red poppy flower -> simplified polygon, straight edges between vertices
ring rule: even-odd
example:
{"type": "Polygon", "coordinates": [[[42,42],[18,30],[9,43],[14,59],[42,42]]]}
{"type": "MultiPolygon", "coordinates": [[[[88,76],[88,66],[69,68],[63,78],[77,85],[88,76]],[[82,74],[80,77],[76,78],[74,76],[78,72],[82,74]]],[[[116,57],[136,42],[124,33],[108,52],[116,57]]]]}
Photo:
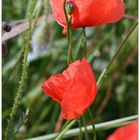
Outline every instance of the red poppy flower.
{"type": "Polygon", "coordinates": [[[43,91],[49,96],[56,101],[61,104],[62,114],[64,119],[69,120],[73,119],[82,115],[85,111],[91,104],[95,98],[96,97],[97,87],[95,78],[91,68],[90,65],[86,59],[81,59],[83,60],[78,60],[70,64],[69,66],[63,73],[52,76],[47,80],[46,81],[42,86],[43,91]]]}
{"type": "Polygon", "coordinates": [[[107,138],[107,140],[138,140],[138,121],[137,120],[133,122],[133,123],[126,126],[121,127],[116,130],[115,131],[114,133],[107,138]]]}
{"type": "MultiPolygon", "coordinates": [[[[72,15],[72,27],[75,28],[89,26],[87,27],[100,25],[102,24],[113,23],[121,19],[124,13],[125,7],[123,1],[124,0],[67,0],[67,2],[70,1],[74,3],[75,5],[74,11],[72,15]]],[[[63,6],[64,0],[52,0],[50,1],[53,13],[58,23],[65,28],[66,28],[66,23],[63,6]]]]}

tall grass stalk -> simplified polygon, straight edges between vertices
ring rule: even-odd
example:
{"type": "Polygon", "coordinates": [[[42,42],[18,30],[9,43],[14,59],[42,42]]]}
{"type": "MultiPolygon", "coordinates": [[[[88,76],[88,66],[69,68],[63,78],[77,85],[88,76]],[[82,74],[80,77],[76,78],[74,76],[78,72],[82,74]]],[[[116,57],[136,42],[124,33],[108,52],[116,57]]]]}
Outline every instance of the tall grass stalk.
{"type": "Polygon", "coordinates": [[[19,86],[15,97],[12,109],[10,115],[10,119],[9,119],[5,134],[5,139],[7,140],[12,139],[12,138],[14,135],[12,131],[13,127],[13,123],[15,116],[16,113],[20,103],[20,100],[22,96],[24,88],[26,83],[27,77],[27,62],[28,54],[30,46],[31,35],[32,29],[32,15],[36,1],[34,0],[32,0],[32,3],[30,8],[29,17],[29,30],[27,34],[27,42],[25,47],[22,67],[22,71],[21,78],[19,82],[19,86]]]}

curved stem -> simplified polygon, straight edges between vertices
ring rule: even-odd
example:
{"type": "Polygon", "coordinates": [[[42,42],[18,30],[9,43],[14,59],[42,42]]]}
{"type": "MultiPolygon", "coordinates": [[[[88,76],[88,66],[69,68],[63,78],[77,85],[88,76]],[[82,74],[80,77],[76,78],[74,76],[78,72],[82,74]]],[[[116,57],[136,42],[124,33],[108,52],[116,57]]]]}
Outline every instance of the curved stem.
{"type": "Polygon", "coordinates": [[[63,7],[66,20],[66,21],[67,31],[68,29],[68,15],[67,14],[65,4],[66,6],[66,0],[64,0],[64,2],[63,7]]]}
{"type": "Polygon", "coordinates": [[[86,140],[89,140],[88,134],[87,127],[85,123],[84,116],[80,117],[82,118],[82,121],[84,126],[85,132],[84,130],[85,134],[86,140]]]}
{"type": "Polygon", "coordinates": [[[132,28],[124,40],[121,44],[120,46],[113,57],[109,62],[107,66],[103,71],[97,82],[98,87],[100,83],[101,85],[101,83],[105,76],[106,78],[107,76],[107,74],[111,66],[114,61],[118,56],[121,51],[122,49],[123,51],[124,45],[130,36],[137,26],[138,25],[138,21],[132,28]]]}
{"type": "Polygon", "coordinates": [[[82,140],[83,136],[82,131],[82,118],[80,118],[82,117],[78,118],[79,126],[80,131],[79,136],[79,140],[82,140]]]}
{"type": "Polygon", "coordinates": [[[63,126],[62,130],[64,130],[66,126],[70,123],[70,121],[66,121],[64,125],[63,126]]]}
{"type": "Polygon", "coordinates": [[[61,140],[63,136],[67,131],[67,129],[68,131],[70,127],[71,129],[72,125],[76,122],[76,118],[75,120],[71,121],[62,131],[56,138],[55,140],[61,140]]]}
{"type": "Polygon", "coordinates": [[[88,107],[88,112],[91,118],[93,130],[94,140],[96,140],[96,134],[95,123],[90,109],[88,107]]]}

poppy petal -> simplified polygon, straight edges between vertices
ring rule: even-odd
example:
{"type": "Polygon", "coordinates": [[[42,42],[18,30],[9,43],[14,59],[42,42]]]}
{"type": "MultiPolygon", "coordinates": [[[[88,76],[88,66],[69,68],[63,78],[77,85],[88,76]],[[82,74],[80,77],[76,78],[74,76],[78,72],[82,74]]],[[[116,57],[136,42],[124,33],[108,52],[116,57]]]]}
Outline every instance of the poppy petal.
{"type": "Polygon", "coordinates": [[[121,19],[124,14],[125,7],[122,0],[120,3],[120,0],[116,0],[117,4],[117,6],[109,10],[108,11],[104,18],[102,20],[99,24],[103,24],[116,22],[121,19]]]}
{"type": "Polygon", "coordinates": [[[80,64],[80,60],[78,60],[70,64],[66,70],[62,73],[66,80],[70,80],[74,78],[78,70],[78,68],[80,64]]]}
{"type": "Polygon", "coordinates": [[[65,91],[66,86],[68,85],[66,80],[64,76],[61,74],[56,75],[52,76],[47,80],[46,81],[42,86],[43,91],[49,96],[59,103],[61,103],[63,96],[63,95],[65,91]]]}
{"type": "Polygon", "coordinates": [[[43,91],[47,94],[46,95],[50,96],[53,99],[59,103],[61,103],[63,96],[64,93],[70,82],[70,81],[75,75],[77,68],[78,64],[79,66],[80,61],[78,60],[74,62],[75,63],[70,64],[68,68],[61,74],[54,75],[52,76],[47,80],[46,81],[42,86],[43,91]]]}
{"type": "Polygon", "coordinates": [[[85,111],[91,104],[95,98],[97,90],[96,80],[93,73],[91,68],[90,65],[86,59],[81,59],[83,60],[78,60],[70,64],[68,68],[61,74],[59,74],[52,76],[43,84],[42,88],[46,94],[52,98],[56,101],[61,104],[62,112],[63,116],[65,119],[70,120],[82,115],[85,111]]]}
{"type": "Polygon", "coordinates": [[[121,127],[115,130],[113,134],[112,134],[106,139],[109,140],[138,140],[138,121],[137,120],[132,123],[128,125],[124,126],[121,127]]]}
{"type": "Polygon", "coordinates": [[[46,81],[42,86],[43,91],[47,94],[46,95],[50,96],[53,99],[59,103],[61,103],[63,96],[63,95],[65,91],[69,85],[71,79],[74,77],[77,70],[77,66],[79,65],[80,61],[78,60],[74,62],[75,63],[70,64],[68,68],[61,74],[54,75],[52,76],[47,80],[46,81]]]}
{"type": "MultiPolygon", "coordinates": [[[[107,0],[109,1],[103,0],[85,0],[81,2],[81,0],[70,0],[75,3],[75,7],[74,11],[72,15],[72,27],[75,28],[86,26],[96,26],[102,24],[112,23],[118,21],[123,16],[125,8],[123,1],[124,0],[107,0]]],[[[66,22],[63,8],[63,4],[64,0],[51,0],[51,5],[53,12],[54,15],[57,21],[61,26],[66,27],[66,22]]]]}
{"type": "Polygon", "coordinates": [[[72,80],[69,86],[66,90],[64,94],[64,96],[61,104],[63,117],[68,120],[69,120],[73,119],[82,115],[85,111],[91,104],[95,98],[97,90],[97,88],[96,81],[90,66],[86,60],[84,58],[80,63],[77,68],[77,72],[75,76],[72,80]]]}

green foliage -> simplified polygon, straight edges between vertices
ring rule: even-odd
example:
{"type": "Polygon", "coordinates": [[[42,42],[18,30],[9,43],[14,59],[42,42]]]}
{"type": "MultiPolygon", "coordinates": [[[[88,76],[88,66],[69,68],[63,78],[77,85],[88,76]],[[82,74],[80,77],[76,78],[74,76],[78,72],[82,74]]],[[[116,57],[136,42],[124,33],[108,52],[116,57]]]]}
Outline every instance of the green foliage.
{"type": "MultiPolygon", "coordinates": [[[[7,124],[7,120],[17,92],[18,84],[23,74],[23,58],[25,58],[24,49],[25,44],[29,42],[31,47],[29,50],[28,63],[26,68],[28,75],[25,86],[20,88],[22,90],[21,99],[17,99],[20,104],[13,121],[11,125],[14,126],[12,131],[18,132],[14,139],[22,139],[40,136],[56,132],[58,128],[57,124],[61,125],[59,131],[61,130],[65,122],[64,120],[59,122],[60,114],[60,106],[44,94],[41,89],[41,84],[49,77],[54,74],[62,72],[67,66],[67,38],[62,33],[62,27],[52,20],[51,15],[52,13],[48,4],[49,0],[42,0],[45,3],[41,6],[41,0],[37,1],[36,0],[33,19],[38,19],[38,17],[46,15],[44,20],[32,30],[32,38],[27,41],[27,30],[17,36],[6,41],[8,49],[8,56],[3,57],[2,64],[3,69],[2,73],[3,85],[2,107],[3,111],[2,117],[3,125],[3,138],[7,124]],[[30,109],[30,113],[22,113],[29,107],[30,109]],[[28,121],[24,121],[28,118],[28,121]]],[[[96,123],[113,120],[123,117],[134,115],[138,113],[138,57],[138,38],[137,27],[126,41],[123,48],[111,66],[109,73],[103,80],[98,92],[96,100],[90,108],[94,117],[96,123]]],[[[122,20],[114,24],[103,25],[93,28],[85,28],[87,38],[86,42],[87,46],[87,57],[93,68],[97,80],[109,62],[114,55],[116,51],[131,29],[132,26],[135,25],[137,19],[124,17],[122,20]]],[[[30,10],[31,1],[25,0],[3,0],[2,5],[3,5],[2,12],[3,21],[7,21],[15,27],[22,23],[27,22],[28,14],[30,10]]],[[[83,56],[83,29],[72,30],[73,38],[72,46],[73,58],[75,60],[83,56]]],[[[126,5],[126,13],[132,16],[137,16],[137,0],[132,1],[125,1],[126,5]]],[[[114,129],[97,132],[97,140],[104,140],[114,129]]],[[[91,123],[89,115],[85,113],[85,121],[87,125],[91,123]]],[[[75,125],[71,128],[77,128],[79,123],[74,123],[75,125]]],[[[74,139],[78,139],[77,135],[74,139]]]]}

